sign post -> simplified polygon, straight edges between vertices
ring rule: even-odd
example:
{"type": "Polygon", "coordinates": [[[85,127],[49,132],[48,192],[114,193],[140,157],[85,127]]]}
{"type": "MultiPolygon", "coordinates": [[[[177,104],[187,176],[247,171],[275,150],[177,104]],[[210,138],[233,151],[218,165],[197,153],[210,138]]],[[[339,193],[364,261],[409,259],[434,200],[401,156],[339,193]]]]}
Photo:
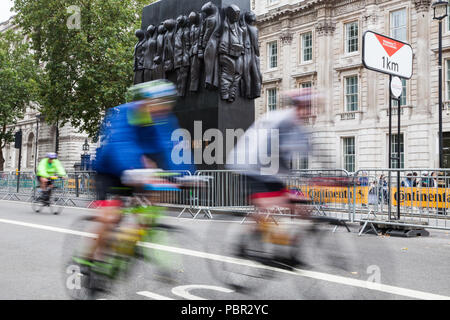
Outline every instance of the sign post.
{"type": "Polygon", "coordinates": [[[17,172],[17,193],[19,193],[20,185],[20,175],[21,171],[22,151],[22,129],[19,130],[19,131],[15,133],[15,149],[19,149],[19,156],[17,172]]]}
{"type": "MultiPolygon", "coordinates": [[[[400,169],[401,163],[401,157],[400,152],[401,142],[400,138],[401,134],[401,96],[403,92],[403,88],[402,79],[411,79],[413,71],[413,54],[412,47],[408,44],[380,34],[372,31],[366,31],[363,36],[363,51],[362,56],[363,64],[367,69],[383,73],[389,75],[389,84],[390,88],[389,97],[389,144],[388,148],[389,156],[389,169],[392,169],[392,160],[397,160],[397,168],[400,169]],[[392,101],[394,98],[397,102],[397,112],[398,120],[397,135],[396,158],[392,157],[392,101]]],[[[389,203],[388,210],[389,220],[391,220],[391,205],[392,201],[391,190],[391,171],[389,171],[388,184],[388,199],[389,203]]],[[[397,171],[397,197],[399,197],[401,184],[400,181],[400,171],[397,171]]],[[[400,220],[400,202],[397,198],[397,219],[400,220]]]]}

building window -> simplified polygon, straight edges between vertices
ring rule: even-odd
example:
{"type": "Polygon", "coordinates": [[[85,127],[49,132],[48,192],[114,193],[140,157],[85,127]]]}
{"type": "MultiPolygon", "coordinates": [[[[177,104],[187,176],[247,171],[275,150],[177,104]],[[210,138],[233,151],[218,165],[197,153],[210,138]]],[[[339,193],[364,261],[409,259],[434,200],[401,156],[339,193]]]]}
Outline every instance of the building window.
{"type": "Polygon", "coordinates": [[[450,60],[446,60],[446,72],[447,77],[446,81],[447,89],[447,100],[450,100],[450,60]]]}
{"type": "Polygon", "coordinates": [[[267,0],[267,5],[270,6],[275,4],[279,2],[279,0],[267,0]]]}
{"type": "Polygon", "coordinates": [[[269,69],[273,69],[277,68],[278,64],[278,43],[275,41],[268,44],[268,56],[269,62],[268,60],[269,68],[269,69]]]}
{"type": "Polygon", "coordinates": [[[358,22],[353,22],[345,24],[345,41],[346,53],[350,53],[359,51],[358,44],[358,22]]]}
{"type": "Polygon", "coordinates": [[[355,162],[356,158],[355,149],[355,138],[353,137],[346,137],[348,138],[343,138],[343,157],[344,169],[349,172],[355,172],[355,162]]]}
{"type": "Polygon", "coordinates": [[[312,32],[307,32],[309,33],[302,34],[301,37],[301,62],[303,63],[312,61],[313,57],[312,38],[312,32]]]}
{"type": "Polygon", "coordinates": [[[293,155],[291,163],[291,169],[296,170],[305,170],[309,168],[309,160],[307,155],[301,155],[300,153],[296,152],[293,155]]]}
{"type": "Polygon", "coordinates": [[[276,88],[272,88],[267,90],[267,107],[268,111],[272,111],[277,109],[277,90],[276,88]]]}
{"type": "Polygon", "coordinates": [[[397,168],[398,170],[398,165],[397,158],[400,153],[400,168],[404,168],[404,138],[403,134],[400,134],[400,150],[398,150],[398,144],[397,146],[398,140],[398,136],[399,135],[396,134],[392,135],[391,146],[391,156],[392,158],[391,163],[391,167],[393,168],[397,168]]]}
{"type": "MultiPolygon", "coordinates": [[[[400,97],[400,106],[406,106],[407,104],[407,83],[405,79],[401,79],[402,83],[402,93],[400,97]]],[[[397,100],[393,100],[393,107],[398,107],[398,105],[397,100]]]]}
{"type": "Polygon", "coordinates": [[[346,112],[357,111],[358,109],[358,76],[350,76],[345,78],[345,100],[346,112]]]}
{"type": "Polygon", "coordinates": [[[397,40],[403,41],[407,41],[407,27],[406,10],[405,8],[403,9],[397,10],[390,13],[390,33],[391,37],[397,40]]]}
{"type": "Polygon", "coordinates": [[[447,15],[448,13],[447,20],[447,31],[450,31],[450,4],[447,8],[447,15]]]}
{"type": "MultiPolygon", "coordinates": [[[[306,82],[301,83],[300,87],[303,88],[312,88],[312,82],[310,81],[306,82]]],[[[307,115],[311,115],[312,113],[312,103],[310,100],[308,107],[307,105],[307,109],[306,113],[307,115]]]]}

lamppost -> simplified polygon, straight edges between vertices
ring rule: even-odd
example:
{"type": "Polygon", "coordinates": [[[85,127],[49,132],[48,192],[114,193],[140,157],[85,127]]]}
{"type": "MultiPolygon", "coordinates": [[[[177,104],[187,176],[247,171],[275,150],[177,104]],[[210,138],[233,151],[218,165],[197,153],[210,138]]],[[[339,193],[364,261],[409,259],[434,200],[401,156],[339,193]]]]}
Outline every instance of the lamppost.
{"type": "Polygon", "coordinates": [[[35,156],[34,160],[35,174],[37,171],[37,167],[38,149],[39,125],[42,117],[41,114],[37,114],[36,117],[36,125],[37,123],[36,134],[35,151],[35,156]]]}
{"type": "Polygon", "coordinates": [[[84,155],[82,155],[82,166],[83,170],[87,171],[88,163],[90,157],[88,154],[89,149],[90,151],[90,146],[87,139],[85,139],[85,143],[83,144],[82,149],[84,153],[84,155]]]}
{"type": "Polygon", "coordinates": [[[442,112],[443,106],[442,99],[443,101],[442,92],[442,21],[447,15],[448,1],[439,0],[433,3],[432,6],[434,12],[433,17],[434,20],[438,20],[439,26],[439,55],[438,59],[439,89],[439,168],[443,168],[443,144],[442,121],[442,112]]]}

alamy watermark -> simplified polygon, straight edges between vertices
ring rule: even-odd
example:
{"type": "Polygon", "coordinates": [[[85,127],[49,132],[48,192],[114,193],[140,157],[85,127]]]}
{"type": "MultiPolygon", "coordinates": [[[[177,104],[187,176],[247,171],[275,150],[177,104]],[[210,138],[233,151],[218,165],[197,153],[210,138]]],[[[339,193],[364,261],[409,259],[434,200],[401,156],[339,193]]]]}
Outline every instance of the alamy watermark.
{"type": "Polygon", "coordinates": [[[208,164],[206,165],[218,164],[250,166],[256,166],[260,171],[260,175],[270,175],[277,174],[279,170],[279,147],[280,143],[279,130],[275,129],[254,128],[250,129],[245,133],[243,129],[225,129],[225,138],[223,132],[218,129],[208,129],[203,133],[201,121],[194,121],[194,135],[193,140],[190,132],[185,129],[177,129],[172,133],[171,140],[175,145],[172,150],[171,158],[173,163],[177,165],[184,164],[208,164]],[[225,160],[224,152],[229,152],[225,160]],[[236,148],[234,147],[237,140],[238,142],[236,148]],[[202,147],[205,142],[205,148],[202,147]]]}
{"type": "Polygon", "coordinates": [[[81,8],[78,6],[74,5],[67,7],[67,13],[72,15],[67,19],[67,20],[66,24],[68,29],[71,30],[80,30],[81,28],[81,8]]]}

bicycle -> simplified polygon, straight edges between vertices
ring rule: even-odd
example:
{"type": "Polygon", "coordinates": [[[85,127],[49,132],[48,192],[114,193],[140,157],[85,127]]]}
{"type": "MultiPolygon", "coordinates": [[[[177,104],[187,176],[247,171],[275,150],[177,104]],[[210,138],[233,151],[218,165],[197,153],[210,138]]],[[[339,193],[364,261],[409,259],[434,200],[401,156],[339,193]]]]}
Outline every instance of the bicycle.
{"type": "MultiPolygon", "coordinates": [[[[299,199],[291,201],[297,206],[289,214],[253,211],[250,215],[233,213],[227,216],[234,221],[227,224],[211,225],[207,238],[225,239],[222,245],[218,247],[220,255],[237,259],[234,263],[209,260],[208,267],[213,277],[224,285],[238,292],[247,293],[260,293],[269,286],[269,280],[279,279],[282,274],[301,273],[307,271],[329,273],[337,275],[354,277],[354,273],[362,270],[361,261],[357,261],[358,249],[355,245],[353,235],[347,233],[348,228],[342,228],[343,232],[335,232],[338,226],[347,227],[342,220],[326,216],[313,214],[314,207],[310,199],[303,195],[299,199]],[[252,215],[259,215],[259,219],[247,219],[252,215]],[[242,217],[246,218],[244,223],[242,217]]],[[[329,294],[323,290],[323,282],[318,281],[313,278],[297,277],[295,281],[290,278],[288,285],[294,284],[301,295],[305,297],[321,294],[325,295],[329,294]]],[[[217,243],[212,240],[206,242],[206,251],[217,253],[217,243]]],[[[352,298],[357,294],[354,288],[348,288],[344,295],[352,298]]],[[[272,283],[280,284],[282,280],[272,283]]]]}
{"type": "MultiPolygon", "coordinates": [[[[153,194],[149,201],[146,197],[143,198],[136,194],[132,198],[123,199],[129,205],[123,205],[121,209],[123,218],[115,228],[108,233],[106,244],[102,251],[103,261],[90,261],[83,258],[87,248],[97,236],[89,232],[99,223],[96,216],[89,216],[78,219],[72,226],[72,230],[79,230],[80,232],[67,237],[64,250],[70,256],[65,258],[64,271],[65,287],[70,297],[77,300],[94,299],[101,293],[112,294],[113,286],[118,284],[120,279],[128,279],[132,269],[142,260],[146,269],[150,265],[155,268],[155,272],[147,271],[141,272],[140,277],[150,274],[164,282],[182,282],[186,277],[184,273],[184,265],[180,256],[170,250],[165,250],[168,246],[172,247],[178,243],[186,243],[193,236],[188,234],[186,230],[172,225],[162,223],[161,219],[165,216],[165,208],[155,203],[164,191],[180,191],[178,186],[165,183],[163,184],[154,183],[146,185],[145,189],[153,194]]],[[[156,172],[148,169],[153,177],[163,178],[174,177],[174,173],[156,172]]],[[[146,174],[141,170],[132,170],[139,174],[146,174]]]]}
{"type": "Polygon", "coordinates": [[[56,177],[49,177],[50,181],[47,184],[47,191],[38,190],[38,195],[33,195],[31,203],[32,210],[36,213],[40,213],[44,208],[48,207],[51,214],[56,215],[62,214],[63,207],[57,205],[60,197],[54,196],[54,189],[58,189],[57,182],[62,178],[56,177]]]}

